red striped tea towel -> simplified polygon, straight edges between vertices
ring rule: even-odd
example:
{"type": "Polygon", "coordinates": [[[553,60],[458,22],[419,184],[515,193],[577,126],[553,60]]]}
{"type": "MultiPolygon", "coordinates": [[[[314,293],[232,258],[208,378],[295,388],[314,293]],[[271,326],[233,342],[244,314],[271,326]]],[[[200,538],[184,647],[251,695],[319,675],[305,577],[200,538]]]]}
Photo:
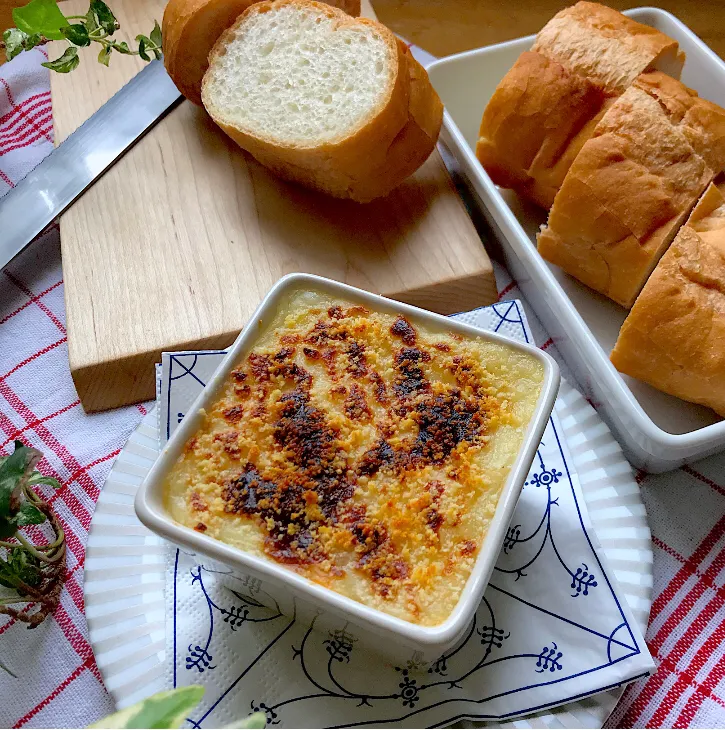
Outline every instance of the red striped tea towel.
{"type": "MultiPolygon", "coordinates": [[[[46,453],[40,471],[58,477],[64,486],[52,499],[69,537],[68,580],[57,614],[31,633],[17,623],[0,618],[0,656],[22,676],[19,681],[0,673],[0,727],[24,726],[51,727],[85,726],[112,710],[87,639],[82,588],[85,541],[95,503],[113,459],[146,409],[137,406],[89,416],[83,414],[68,369],[58,227],[51,229],[0,274],[0,452],[8,453],[14,438],[21,438],[46,453]]],[[[655,553],[654,602],[647,640],[658,667],[653,677],[631,685],[609,722],[611,727],[725,727],[725,454],[670,473],[656,476],[639,475],[654,537],[655,553]]],[[[34,50],[0,67],[0,195],[4,194],[53,148],[48,72],[40,66],[42,51],[34,50]]],[[[528,310],[536,342],[559,360],[554,343],[528,310]]],[[[496,270],[502,299],[521,298],[515,283],[501,268],[496,270]]]]}

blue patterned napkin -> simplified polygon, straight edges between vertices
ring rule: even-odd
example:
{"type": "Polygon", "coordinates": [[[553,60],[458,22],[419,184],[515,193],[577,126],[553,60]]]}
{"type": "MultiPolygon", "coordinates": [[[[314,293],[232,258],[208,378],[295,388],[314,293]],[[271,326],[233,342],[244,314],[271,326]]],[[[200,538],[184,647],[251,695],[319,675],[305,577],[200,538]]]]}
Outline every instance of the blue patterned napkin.
{"type": "MultiPolygon", "coordinates": [[[[265,607],[260,598],[265,586],[253,579],[232,592],[192,555],[170,549],[167,574],[167,675],[169,687],[201,683],[208,689],[203,704],[188,721],[189,727],[218,727],[232,722],[254,710],[266,712],[268,726],[293,727],[385,726],[428,727],[447,725],[462,719],[489,720],[508,719],[572,701],[646,675],[654,666],[627,602],[618,597],[618,588],[591,525],[556,413],[549,422],[518,505],[488,589],[464,641],[427,669],[415,665],[393,666],[360,646],[346,633],[323,634],[265,607]]],[[[171,434],[224,355],[223,351],[165,353],[162,360],[159,408],[162,443],[171,434]]],[[[533,343],[520,302],[508,301],[456,316],[460,321],[533,343]]]]}

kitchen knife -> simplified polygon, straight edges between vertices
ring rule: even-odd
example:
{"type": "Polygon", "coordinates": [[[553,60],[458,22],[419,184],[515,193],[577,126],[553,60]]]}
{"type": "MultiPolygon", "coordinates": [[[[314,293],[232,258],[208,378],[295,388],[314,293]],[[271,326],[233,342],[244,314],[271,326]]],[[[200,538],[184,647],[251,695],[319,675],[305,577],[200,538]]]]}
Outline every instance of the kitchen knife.
{"type": "Polygon", "coordinates": [[[162,62],[155,59],[133,78],[24,178],[0,199],[0,271],[58,216],[63,212],[139,139],[182,100],[182,96],[166,72],[162,62]]]}

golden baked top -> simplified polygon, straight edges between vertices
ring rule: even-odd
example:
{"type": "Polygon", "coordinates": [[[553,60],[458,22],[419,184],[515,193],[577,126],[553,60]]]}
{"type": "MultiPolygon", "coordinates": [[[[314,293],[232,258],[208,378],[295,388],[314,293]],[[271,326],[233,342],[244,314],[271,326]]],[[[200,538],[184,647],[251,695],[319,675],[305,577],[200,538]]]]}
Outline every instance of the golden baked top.
{"type": "Polygon", "coordinates": [[[165,496],[174,519],[251,553],[281,563],[315,581],[374,608],[419,624],[434,625],[445,621],[460,597],[537,401],[543,380],[543,367],[534,357],[505,345],[427,329],[396,315],[380,313],[315,292],[298,292],[234,370],[168,478],[165,496]]]}

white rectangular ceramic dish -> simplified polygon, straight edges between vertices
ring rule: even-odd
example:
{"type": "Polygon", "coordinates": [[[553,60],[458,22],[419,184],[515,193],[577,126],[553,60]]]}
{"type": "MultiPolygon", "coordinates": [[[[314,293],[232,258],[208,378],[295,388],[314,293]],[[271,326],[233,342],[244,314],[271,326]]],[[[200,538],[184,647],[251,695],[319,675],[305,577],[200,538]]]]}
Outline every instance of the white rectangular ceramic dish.
{"type": "MultiPolygon", "coordinates": [[[[668,396],[643,383],[618,373],[608,358],[627,311],[592,291],[537,255],[535,237],[545,218],[545,212],[522,203],[515,194],[496,187],[476,158],[474,152],[483,111],[498,84],[522,52],[530,48],[535,36],[531,36],[441,59],[427,66],[430,77],[446,108],[442,139],[454,154],[487,219],[499,239],[506,264],[576,376],[585,394],[590,396],[635,465],[652,472],[665,471],[725,449],[725,423],[711,410],[668,396]]],[[[687,56],[681,80],[702,96],[725,107],[725,63],[673,15],[659,9],[639,8],[624,13],[640,22],[656,28],[677,40],[687,56]]]]}
{"type": "Polygon", "coordinates": [[[138,517],[150,529],[179,546],[204,555],[233,569],[238,576],[251,576],[263,582],[267,593],[272,594],[282,613],[296,612],[297,616],[317,615],[317,627],[329,630],[343,629],[363,637],[366,643],[384,653],[404,660],[419,652],[417,659],[434,660],[461,637],[478,606],[492,571],[521,490],[555,401],[559,383],[559,371],[554,360],[536,348],[403,304],[316,276],[293,274],[282,278],[263,301],[178,429],[167,443],[137,494],[135,505],[138,517]],[[402,314],[411,320],[442,331],[505,343],[508,347],[528,353],[542,363],[544,370],[542,390],[521,447],[503,488],[493,517],[470,576],[456,607],[445,622],[436,626],[422,626],[393,617],[345,597],[269,560],[256,557],[175,522],[168,514],[162,495],[165,478],[187,442],[198,429],[202,418],[201,410],[215,399],[228,374],[251,349],[291,292],[310,289],[340,296],[374,310],[402,314]]]}

